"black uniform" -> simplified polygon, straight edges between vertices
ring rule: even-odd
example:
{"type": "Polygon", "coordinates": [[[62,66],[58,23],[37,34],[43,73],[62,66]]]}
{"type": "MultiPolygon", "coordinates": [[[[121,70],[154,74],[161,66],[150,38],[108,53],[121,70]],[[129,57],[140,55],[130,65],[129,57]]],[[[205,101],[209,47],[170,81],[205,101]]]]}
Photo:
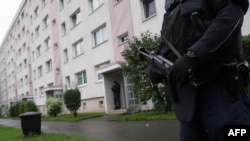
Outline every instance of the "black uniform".
{"type": "MultiPolygon", "coordinates": [[[[250,103],[249,98],[242,86],[241,82],[229,77],[235,75],[230,67],[240,63],[244,61],[241,40],[241,27],[243,22],[243,18],[248,8],[248,0],[181,0],[181,11],[174,24],[171,32],[167,38],[183,56],[178,58],[168,46],[164,40],[162,40],[161,48],[158,53],[175,62],[172,70],[170,83],[171,83],[174,91],[180,95],[185,95],[186,93],[181,91],[186,85],[190,85],[190,70],[192,70],[194,80],[199,86],[195,88],[196,97],[195,110],[191,120],[189,121],[181,121],[181,141],[223,141],[223,126],[226,124],[250,124],[250,103]]],[[[166,0],[166,11],[162,31],[162,38],[166,37],[165,31],[169,21],[170,12],[178,5],[178,0],[166,0]]]]}
{"type": "Polygon", "coordinates": [[[115,110],[118,109],[122,108],[121,107],[120,94],[120,84],[118,82],[114,81],[114,84],[111,89],[113,93],[114,98],[113,96],[114,101],[115,109],[115,110]]]}

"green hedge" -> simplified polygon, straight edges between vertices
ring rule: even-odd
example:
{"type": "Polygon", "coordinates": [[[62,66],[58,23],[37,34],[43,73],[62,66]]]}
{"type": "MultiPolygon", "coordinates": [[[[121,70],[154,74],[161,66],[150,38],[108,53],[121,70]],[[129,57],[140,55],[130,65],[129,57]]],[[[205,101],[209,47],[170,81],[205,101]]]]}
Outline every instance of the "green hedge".
{"type": "Polygon", "coordinates": [[[9,108],[9,116],[12,117],[17,117],[21,114],[27,112],[36,111],[34,112],[38,111],[36,106],[34,102],[32,101],[19,101],[13,105],[9,108]]]}

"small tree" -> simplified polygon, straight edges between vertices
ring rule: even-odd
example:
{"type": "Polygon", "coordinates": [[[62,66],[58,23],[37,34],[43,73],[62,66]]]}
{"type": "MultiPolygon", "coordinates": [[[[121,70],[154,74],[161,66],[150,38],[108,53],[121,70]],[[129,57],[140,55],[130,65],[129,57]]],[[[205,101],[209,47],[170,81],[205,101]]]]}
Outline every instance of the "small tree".
{"type": "Polygon", "coordinates": [[[129,43],[128,47],[122,52],[122,55],[126,61],[126,63],[122,64],[122,70],[125,75],[129,77],[132,83],[134,84],[132,89],[135,95],[140,101],[140,102],[145,103],[149,100],[151,99],[154,103],[156,111],[157,110],[163,110],[167,112],[167,111],[171,110],[171,106],[169,98],[167,94],[166,95],[165,87],[160,87],[156,88],[152,83],[150,79],[146,70],[147,66],[147,61],[141,61],[139,56],[138,49],[139,47],[143,47],[148,50],[151,51],[155,50],[159,45],[160,43],[160,37],[157,35],[153,35],[149,32],[146,32],[141,34],[139,38],[138,37],[134,37],[129,43]]]}
{"type": "Polygon", "coordinates": [[[76,118],[77,114],[77,111],[79,108],[81,104],[81,95],[80,91],[76,88],[77,89],[70,89],[65,91],[64,96],[64,101],[67,108],[69,110],[73,113],[76,118]]]}
{"type": "Polygon", "coordinates": [[[49,98],[46,102],[46,106],[48,114],[50,115],[48,116],[52,116],[56,117],[61,111],[61,100],[57,98],[49,98]]]}

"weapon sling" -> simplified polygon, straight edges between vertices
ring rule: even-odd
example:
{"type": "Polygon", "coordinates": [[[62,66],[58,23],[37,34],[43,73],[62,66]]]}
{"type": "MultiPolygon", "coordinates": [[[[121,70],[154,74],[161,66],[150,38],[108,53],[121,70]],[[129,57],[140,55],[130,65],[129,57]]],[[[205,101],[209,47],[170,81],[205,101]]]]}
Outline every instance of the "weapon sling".
{"type": "Polygon", "coordinates": [[[173,14],[166,29],[166,32],[164,40],[168,45],[170,48],[179,59],[182,55],[179,53],[179,51],[166,39],[168,38],[171,31],[174,23],[178,14],[180,10],[180,4],[178,4],[175,9],[174,8],[173,14]]]}

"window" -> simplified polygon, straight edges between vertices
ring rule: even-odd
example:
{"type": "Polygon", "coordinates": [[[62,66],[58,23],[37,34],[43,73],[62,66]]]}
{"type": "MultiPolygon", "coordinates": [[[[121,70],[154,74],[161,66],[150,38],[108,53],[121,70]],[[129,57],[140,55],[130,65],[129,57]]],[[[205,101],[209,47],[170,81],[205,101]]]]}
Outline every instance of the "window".
{"type": "Polygon", "coordinates": [[[143,0],[142,3],[143,3],[144,17],[147,18],[155,14],[156,13],[155,2],[154,0],[143,0]]]}
{"type": "Polygon", "coordinates": [[[41,77],[43,73],[42,72],[42,66],[39,66],[38,69],[38,77],[41,77]]]}
{"type": "Polygon", "coordinates": [[[103,79],[103,74],[99,74],[101,73],[97,74],[97,76],[98,78],[97,77],[98,81],[104,80],[103,79]]]}
{"type": "Polygon", "coordinates": [[[50,60],[46,62],[46,71],[48,72],[52,71],[52,60],[50,60]]]}
{"type": "Polygon", "coordinates": [[[56,19],[53,19],[52,21],[52,25],[55,26],[56,24],[56,19]]]}
{"type": "Polygon", "coordinates": [[[28,83],[28,75],[25,75],[25,85],[29,84],[28,83]]]}
{"type": "Polygon", "coordinates": [[[60,0],[60,9],[61,11],[64,7],[64,0],[60,0]]]}
{"type": "Polygon", "coordinates": [[[67,63],[68,61],[68,53],[67,49],[64,49],[63,51],[64,63],[67,63]]]}
{"type": "Polygon", "coordinates": [[[61,31],[63,37],[66,33],[66,25],[64,21],[61,25],[61,31]]]}
{"type": "Polygon", "coordinates": [[[21,47],[18,51],[18,57],[21,57],[22,54],[21,47]]]}
{"type": "Polygon", "coordinates": [[[58,47],[58,43],[54,43],[54,49],[57,49],[58,47]]]}
{"type": "Polygon", "coordinates": [[[49,0],[42,0],[42,4],[44,8],[45,7],[48,1],[49,0]]]}
{"type": "Polygon", "coordinates": [[[45,50],[48,50],[50,47],[51,46],[50,37],[49,37],[44,40],[44,44],[45,50]]]}
{"type": "Polygon", "coordinates": [[[87,105],[84,101],[83,104],[83,109],[84,109],[88,108],[86,107],[87,105]]]}
{"type": "Polygon", "coordinates": [[[21,15],[21,20],[25,19],[24,18],[24,10],[21,15]]]}
{"type": "Polygon", "coordinates": [[[25,34],[25,27],[23,27],[22,30],[22,36],[26,35],[25,34]]]}
{"type": "Polygon", "coordinates": [[[26,48],[26,43],[23,43],[23,51],[25,54],[26,48]]]}
{"type": "Polygon", "coordinates": [[[93,33],[94,39],[94,45],[96,46],[107,40],[106,29],[106,25],[102,26],[94,31],[93,33]]]}
{"type": "Polygon", "coordinates": [[[36,7],[34,11],[34,19],[36,19],[37,18],[39,13],[38,14],[39,10],[38,12],[39,8],[40,7],[36,7]]]}
{"type": "MultiPolygon", "coordinates": [[[[107,61],[103,62],[95,66],[95,70],[97,70],[103,66],[108,65],[106,64],[110,64],[110,61],[107,61]]],[[[99,73],[96,73],[97,79],[98,82],[103,80],[103,74],[99,73]]]]}
{"type": "Polygon", "coordinates": [[[37,26],[35,30],[35,37],[38,37],[40,33],[40,26],[37,26]]]}
{"type": "Polygon", "coordinates": [[[33,18],[31,14],[30,19],[30,23],[32,26],[33,20],[33,18]]]}
{"type": "Polygon", "coordinates": [[[18,33],[18,41],[20,41],[21,37],[20,33],[19,35],[18,33]]]}
{"type": "Polygon", "coordinates": [[[92,11],[93,11],[99,7],[100,7],[100,6],[103,2],[103,0],[90,0],[91,10],[92,11]]]}
{"type": "Polygon", "coordinates": [[[71,15],[72,28],[73,27],[74,27],[80,23],[81,21],[81,13],[79,8],[76,12],[71,15]]]}
{"type": "Polygon", "coordinates": [[[99,107],[102,108],[104,107],[103,101],[99,101],[99,107]]]}
{"type": "Polygon", "coordinates": [[[22,63],[20,63],[19,66],[19,72],[22,72],[22,63]]]}
{"type": "Polygon", "coordinates": [[[114,4],[116,4],[120,2],[122,0],[114,0],[114,4]]]}
{"type": "Polygon", "coordinates": [[[39,94],[41,95],[45,94],[43,92],[44,87],[42,86],[43,87],[39,87],[39,94]]]}
{"type": "Polygon", "coordinates": [[[66,87],[69,88],[70,88],[70,77],[68,75],[65,79],[66,83],[66,87]]]}
{"type": "Polygon", "coordinates": [[[56,68],[55,70],[57,75],[61,74],[60,73],[60,68],[56,68]]]}
{"type": "Polygon", "coordinates": [[[24,68],[28,67],[27,66],[27,59],[24,59],[24,68]]]}
{"type": "Polygon", "coordinates": [[[48,27],[49,23],[49,16],[47,14],[43,20],[44,29],[46,29],[48,27]]]}
{"type": "Polygon", "coordinates": [[[37,56],[38,58],[41,54],[41,46],[40,45],[36,48],[37,56]]]}
{"type": "Polygon", "coordinates": [[[31,40],[33,43],[34,39],[34,35],[35,34],[31,33],[31,40]]]}
{"type": "Polygon", "coordinates": [[[119,43],[121,44],[129,40],[128,34],[127,33],[122,35],[119,37],[119,43]]]}
{"type": "Polygon", "coordinates": [[[20,79],[20,87],[23,87],[23,79],[20,79]]]}
{"type": "Polygon", "coordinates": [[[76,57],[84,53],[83,40],[81,40],[77,42],[73,45],[73,54],[74,52],[73,56],[76,57]]]}
{"type": "Polygon", "coordinates": [[[77,80],[76,79],[78,86],[80,85],[83,85],[87,83],[86,72],[87,71],[83,71],[81,72],[80,72],[76,74],[76,78],[77,80]]]}

